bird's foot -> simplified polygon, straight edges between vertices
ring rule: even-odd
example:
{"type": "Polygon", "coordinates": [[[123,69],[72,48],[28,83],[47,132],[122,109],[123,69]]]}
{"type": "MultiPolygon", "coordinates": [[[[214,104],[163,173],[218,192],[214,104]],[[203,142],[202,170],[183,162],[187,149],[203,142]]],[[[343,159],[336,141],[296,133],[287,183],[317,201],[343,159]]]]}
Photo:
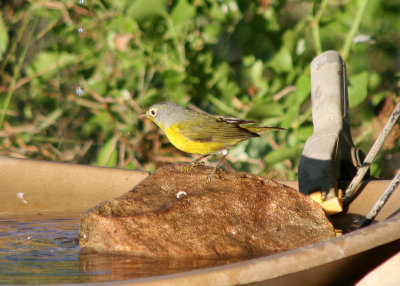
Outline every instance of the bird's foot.
{"type": "Polygon", "coordinates": [[[206,163],[196,160],[194,161],[193,161],[180,168],[180,172],[183,173],[187,173],[191,171],[194,167],[202,165],[203,167],[205,164],[206,163]]]}

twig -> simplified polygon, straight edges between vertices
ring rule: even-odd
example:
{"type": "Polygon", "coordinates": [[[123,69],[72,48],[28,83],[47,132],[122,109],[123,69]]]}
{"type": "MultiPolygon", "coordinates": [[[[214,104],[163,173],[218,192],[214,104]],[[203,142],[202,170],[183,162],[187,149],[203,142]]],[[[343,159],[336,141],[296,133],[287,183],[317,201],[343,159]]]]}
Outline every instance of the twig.
{"type": "Polygon", "coordinates": [[[43,6],[46,8],[53,9],[61,11],[64,20],[68,25],[72,25],[73,23],[73,22],[70,17],[67,8],[63,5],[65,4],[54,1],[47,1],[49,2],[40,3],[39,5],[43,6]]]}
{"type": "Polygon", "coordinates": [[[288,86],[286,87],[277,93],[272,97],[274,101],[278,101],[279,100],[286,95],[292,92],[296,91],[296,87],[294,86],[288,86]]]}
{"type": "Polygon", "coordinates": [[[374,219],[385,204],[391,195],[393,193],[400,183],[400,170],[399,170],[396,175],[393,179],[390,184],[385,191],[381,196],[374,206],[367,215],[362,222],[359,227],[360,228],[369,225],[374,219]]]}
{"type": "Polygon", "coordinates": [[[359,187],[372,162],[381,148],[387,137],[396,123],[400,115],[400,104],[399,102],[388,120],[385,125],[382,131],[377,139],[366,156],[361,168],[360,168],[348,187],[345,193],[344,199],[344,204],[348,204],[351,199],[359,187]]]}
{"type": "MultiPolygon", "coordinates": [[[[319,27],[319,23],[322,16],[324,12],[328,2],[328,0],[323,0],[316,14],[312,19],[312,34],[317,55],[322,53],[322,47],[320,38],[319,27]]],[[[315,9],[316,3],[314,0],[314,4],[313,9],[315,9]]]]}
{"type": "Polygon", "coordinates": [[[365,13],[366,8],[369,2],[369,0],[362,0],[360,4],[359,8],[352,26],[350,30],[347,34],[345,42],[341,51],[341,55],[344,61],[346,61],[349,55],[351,46],[356,33],[359,29],[360,24],[363,17],[365,13]]]}

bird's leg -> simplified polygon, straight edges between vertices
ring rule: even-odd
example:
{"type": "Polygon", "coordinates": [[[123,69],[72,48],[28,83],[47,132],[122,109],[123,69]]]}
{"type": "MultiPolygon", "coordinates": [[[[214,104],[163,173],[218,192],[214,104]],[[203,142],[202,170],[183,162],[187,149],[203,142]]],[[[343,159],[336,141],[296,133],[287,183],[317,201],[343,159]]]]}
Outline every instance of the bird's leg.
{"type": "Polygon", "coordinates": [[[181,168],[181,172],[184,173],[188,173],[186,172],[192,171],[190,170],[196,166],[203,165],[204,165],[204,162],[201,162],[201,160],[209,156],[211,154],[206,154],[194,160],[187,165],[181,168]]]}
{"type": "Polygon", "coordinates": [[[221,166],[223,162],[228,154],[228,149],[224,149],[221,151],[222,155],[222,156],[220,160],[212,171],[207,178],[204,184],[204,185],[210,183],[210,182],[220,166],[221,166]]]}
{"type": "Polygon", "coordinates": [[[195,166],[200,165],[204,165],[204,162],[199,162],[203,159],[211,155],[212,154],[207,154],[205,155],[204,155],[198,158],[191,162],[191,165],[195,166]]]}

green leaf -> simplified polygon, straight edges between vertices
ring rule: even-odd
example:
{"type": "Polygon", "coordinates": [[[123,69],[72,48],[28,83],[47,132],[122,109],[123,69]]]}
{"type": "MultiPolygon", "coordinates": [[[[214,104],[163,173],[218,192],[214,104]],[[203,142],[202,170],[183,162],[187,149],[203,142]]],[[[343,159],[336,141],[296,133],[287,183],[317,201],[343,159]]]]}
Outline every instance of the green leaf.
{"type": "Polygon", "coordinates": [[[56,109],[52,112],[46,117],[41,121],[39,123],[37,126],[38,131],[39,130],[43,130],[46,129],[51,125],[57,125],[57,120],[62,116],[63,112],[63,110],[61,109],[56,109]]]}
{"type": "Polygon", "coordinates": [[[59,71],[66,66],[70,65],[76,61],[77,56],[66,52],[60,53],[51,51],[49,52],[42,52],[37,55],[27,70],[29,75],[33,75],[34,73],[38,73],[42,77],[47,80],[53,76],[59,71]]]}
{"type": "Polygon", "coordinates": [[[128,33],[137,34],[140,32],[136,22],[133,18],[128,18],[124,15],[118,15],[117,17],[111,18],[109,22],[107,22],[107,28],[110,30],[115,31],[118,33],[128,33]]]}
{"type": "Polygon", "coordinates": [[[296,82],[296,90],[295,94],[296,98],[296,103],[299,105],[303,103],[306,98],[310,95],[311,89],[311,85],[310,78],[309,74],[302,74],[298,79],[296,82]]]}
{"type": "Polygon", "coordinates": [[[310,126],[303,126],[299,127],[298,132],[298,140],[303,141],[305,142],[308,138],[312,136],[314,128],[313,127],[313,126],[308,125],[310,126]]]}
{"type": "Polygon", "coordinates": [[[355,107],[362,103],[367,96],[368,92],[367,93],[368,81],[368,73],[369,72],[365,71],[353,76],[349,79],[348,98],[349,96],[349,106],[350,108],[355,107]]]}
{"type": "Polygon", "coordinates": [[[177,5],[174,8],[171,14],[172,21],[176,24],[180,25],[184,24],[195,16],[195,10],[192,5],[191,5],[186,1],[188,0],[179,0],[177,5]]]}
{"type": "Polygon", "coordinates": [[[107,112],[105,111],[101,111],[103,112],[96,112],[93,116],[88,118],[83,126],[83,132],[85,135],[89,135],[92,133],[97,131],[102,133],[104,136],[108,136],[113,133],[112,132],[112,127],[109,120],[109,116],[107,112]]]}
{"type": "Polygon", "coordinates": [[[383,100],[391,95],[391,91],[387,90],[383,90],[385,91],[378,92],[372,95],[371,98],[371,103],[375,106],[376,106],[382,102],[383,100]]]}
{"type": "Polygon", "coordinates": [[[221,27],[219,25],[215,25],[211,24],[206,26],[202,37],[205,42],[209,44],[213,44],[217,42],[218,41],[218,37],[221,31],[221,27]]]}
{"type": "Polygon", "coordinates": [[[3,20],[1,12],[0,15],[0,58],[1,60],[4,53],[6,50],[8,43],[8,32],[5,26],[3,20]]]}
{"type": "Polygon", "coordinates": [[[246,119],[247,118],[255,119],[260,121],[263,119],[270,117],[277,117],[282,115],[283,113],[282,106],[277,102],[259,101],[254,104],[248,111],[246,115],[246,119]]]}
{"type": "Polygon", "coordinates": [[[97,165],[101,166],[112,167],[116,166],[117,162],[117,152],[116,150],[117,142],[116,138],[112,137],[105,144],[101,149],[98,154],[97,159],[97,165]]]}
{"type": "Polygon", "coordinates": [[[269,61],[268,66],[275,70],[275,71],[280,73],[285,72],[289,72],[293,67],[292,57],[289,50],[286,46],[283,46],[273,58],[269,61]]]}
{"type": "Polygon", "coordinates": [[[368,88],[370,91],[374,91],[378,89],[382,81],[381,76],[376,72],[374,71],[369,73],[369,77],[368,81],[369,85],[368,88]]]}
{"type": "Polygon", "coordinates": [[[179,85],[182,84],[185,79],[187,75],[186,73],[174,70],[170,69],[172,70],[167,70],[167,71],[163,73],[164,81],[166,85],[170,88],[174,88],[174,87],[179,85]]]}
{"type": "Polygon", "coordinates": [[[166,11],[166,0],[138,0],[134,2],[134,4],[128,9],[128,14],[138,21],[140,21],[148,18],[152,18],[156,16],[161,16],[165,15],[166,11]]]}
{"type": "Polygon", "coordinates": [[[282,127],[288,127],[292,125],[295,121],[299,119],[299,115],[302,104],[307,99],[310,94],[311,88],[310,78],[308,74],[302,74],[298,79],[296,83],[296,89],[295,93],[290,95],[294,97],[291,101],[286,114],[285,118],[282,122],[282,127]]]}
{"type": "Polygon", "coordinates": [[[297,147],[290,147],[277,149],[270,152],[265,156],[264,157],[264,162],[265,162],[267,166],[272,166],[283,161],[287,159],[293,160],[297,160],[301,155],[304,146],[303,144],[299,144],[295,146],[297,147]]]}

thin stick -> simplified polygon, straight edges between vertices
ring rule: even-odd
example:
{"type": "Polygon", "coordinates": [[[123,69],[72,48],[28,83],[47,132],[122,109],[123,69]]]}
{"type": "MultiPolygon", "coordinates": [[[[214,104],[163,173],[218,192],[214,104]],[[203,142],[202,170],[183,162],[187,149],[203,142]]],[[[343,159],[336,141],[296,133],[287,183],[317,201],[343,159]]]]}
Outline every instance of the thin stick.
{"type": "MultiPolygon", "coordinates": [[[[329,0],[323,0],[316,15],[313,17],[312,22],[312,34],[317,55],[322,53],[322,47],[321,43],[319,27],[320,25],[320,20],[324,12],[329,0]]],[[[316,0],[315,2],[314,0],[314,8],[315,6],[316,0]]]]}
{"type": "Polygon", "coordinates": [[[396,123],[400,115],[400,102],[399,102],[388,120],[385,125],[382,131],[377,139],[366,156],[361,168],[357,172],[357,173],[346,190],[345,195],[343,200],[344,204],[348,204],[356,192],[360,185],[362,180],[367,172],[372,162],[381,148],[387,137],[396,123]]]}
{"type": "Polygon", "coordinates": [[[369,225],[374,219],[385,204],[391,195],[398,186],[400,183],[400,170],[399,170],[396,175],[393,179],[390,184],[385,191],[381,196],[374,206],[367,215],[360,225],[359,228],[369,225]]]}
{"type": "Polygon", "coordinates": [[[358,32],[362,19],[365,14],[365,12],[369,2],[369,0],[362,0],[360,4],[359,3],[358,11],[355,17],[355,19],[351,28],[349,32],[347,33],[344,45],[341,51],[341,54],[344,61],[346,61],[348,58],[355,34],[358,32]]]}

